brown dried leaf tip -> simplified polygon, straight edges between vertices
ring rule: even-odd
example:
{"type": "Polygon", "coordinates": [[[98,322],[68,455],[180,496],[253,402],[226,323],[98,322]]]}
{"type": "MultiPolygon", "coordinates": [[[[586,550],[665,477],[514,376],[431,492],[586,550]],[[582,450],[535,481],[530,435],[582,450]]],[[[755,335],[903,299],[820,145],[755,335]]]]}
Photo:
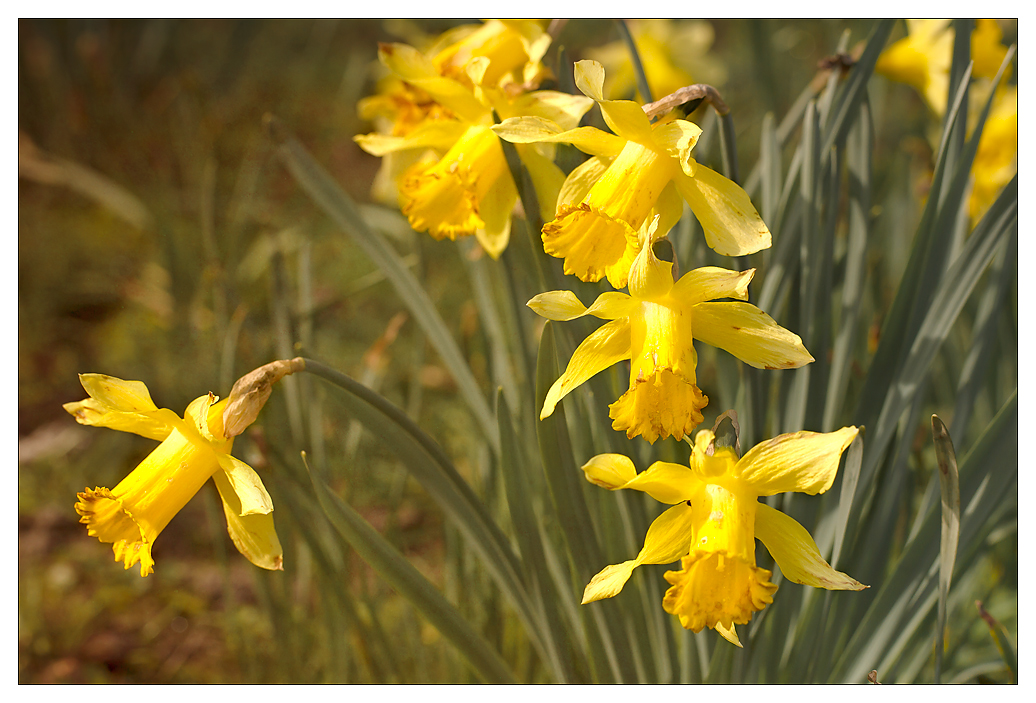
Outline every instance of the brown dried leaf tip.
{"type": "Polygon", "coordinates": [[[285,376],[305,370],[305,361],[300,356],[290,360],[278,360],[260,367],[240,378],[233,386],[223,414],[225,437],[230,438],[239,435],[255,420],[271,394],[273,384],[285,376]]]}

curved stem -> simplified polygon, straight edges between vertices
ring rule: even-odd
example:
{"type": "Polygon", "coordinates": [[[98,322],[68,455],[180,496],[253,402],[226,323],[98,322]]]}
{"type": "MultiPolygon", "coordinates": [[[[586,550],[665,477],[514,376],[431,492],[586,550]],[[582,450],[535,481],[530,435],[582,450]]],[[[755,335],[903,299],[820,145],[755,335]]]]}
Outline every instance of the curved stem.
{"type": "Polygon", "coordinates": [[[647,79],[645,70],[631,33],[625,20],[618,18],[617,22],[620,32],[631,54],[631,59],[636,77],[638,89],[644,101],[650,103],[653,99],[647,79]]]}

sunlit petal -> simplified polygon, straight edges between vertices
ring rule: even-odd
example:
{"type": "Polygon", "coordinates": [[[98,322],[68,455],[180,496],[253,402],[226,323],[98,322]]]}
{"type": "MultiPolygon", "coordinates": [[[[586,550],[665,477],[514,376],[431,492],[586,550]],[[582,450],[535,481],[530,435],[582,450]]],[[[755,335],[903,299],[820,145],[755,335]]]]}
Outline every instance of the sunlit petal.
{"type": "Polygon", "coordinates": [[[572,390],[589,379],[597,373],[620,361],[630,358],[629,323],[627,319],[618,319],[605,324],[585,339],[575,351],[564,373],[551,387],[545,399],[540,415],[540,420],[552,414],[558,402],[572,390]]]}
{"type": "Polygon", "coordinates": [[[706,266],[689,271],[676,282],[670,294],[675,299],[687,306],[719,298],[733,298],[748,301],[748,286],[754,275],[755,268],[740,272],[711,266],[706,266]]]}
{"type": "Polygon", "coordinates": [[[857,427],[845,427],[835,432],[821,433],[803,431],[781,435],[766,442],[760,443],[747,452],[737,464],[737,474],[757,495],[765,496],[783,492],[803,492],[811,495],[822,493],[830,488],[837,472],[841,455],[858,433],[857,427]]]}
{"type": "Polygon", "coordinates": [[[276,532],[272,514],[256,513],[241,514],[243,510],[239,497],[226,474],[221,470],[214,473],[213,478],[221,497],[228,526],[229,535],[238,551],[255,565],[268,570],[283,570],[283,551],[276,532]]]}
{"type": "Polygon", "coordinates": [[[702,226],[707,244],[717,253],[728,256],[741,256],[754,253],[771,246],[771,235],[745,191],[741,187],[707,167],[698,164],[693,179],[681,173],[674,180],[681,194],[685,198],[702,226]]]}
{"type": "Polygon", "coordinates": [[[777,369],[797,368],[813,361],[813,357],[806,351],[799,336],[780,326],[771,318],[754,305],[742,302],[705,302],[694,305],[690,310],[695,338],[713,346],[723,349],[742,361],[756,368],[777,369]]]}
{"type": "Polygon", "coordinates": [[[795,583],[831,590],[863,590],[867,587],[844,573],[834,570],[823,558],[814,540],[807,530],[793,518],[760,502],[756,519],[756,536],[763,543],[786,578],[795,583]]]}
{"type": "Polygon", "coordinates": [[[635,567],[644,564],[664,564],[673,562],[686,552],[688,539],[691,533],[692,510],[686,505],[682,503],[667,510],[652,523],[645,538],[644,546],[636,559],[607,567],[597,574],[585,588],[582,603],[586,604],[600,599],[612,597],[618,594],[630,577],[635,567]]]}

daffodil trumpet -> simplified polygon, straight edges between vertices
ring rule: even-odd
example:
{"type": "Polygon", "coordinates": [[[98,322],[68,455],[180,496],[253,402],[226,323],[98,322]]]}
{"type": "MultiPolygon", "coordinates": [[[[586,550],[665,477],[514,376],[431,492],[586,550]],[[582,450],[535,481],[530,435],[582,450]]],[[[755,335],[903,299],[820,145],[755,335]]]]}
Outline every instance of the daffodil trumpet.
{"type": "Polygon", "coordinates": [[[757,500],[761,497],[792,491],[816,495],[829,489],[834,481],[842,454],[858,434],[857,427],[846,427],[831,433],[799,432],[782,435],[757,445],[740,458],[734,447],[720,445],[712,429],[697,432],[688,466],[658,461],[639,474],[630,458],[617,454],[596,455],[582,467],[586,480],[610,490],[636,489],[669,506],[649,527],[642,549],[635,559],[606,567],[584,589],[582,604],[618,595],[638,565],[679,563],[680,568],[663,574],[670,587],[662,598],[665,611],[678,617],[682,626],[695,632],[711,627],[733,644],[741,646],[734,625],[748,623],[753,614],[771,603],[778,586],[771,582],[772,573],[755,565],[755,540],[760,539],[788,581],[831,590],[861,590],[868,587],[829,566],[808,531],[793,518],[757,500]]]}
{"type": "Polygon", "coordinates": [[[691,270],[674,283],[671,263],[658,259],[652,245],[659,240],[659,215],[637,235],[644,241],[628,274],[628,294],[617,291],[605,292],[587,309],[571,291],[551,291],[537,295],[526,304],[542,317],[564,322],[588,314],[609,321],[579,344],[563,373],[548,391],[539,418],[549,417],[563,397],[597,373],[621,361],[631,360],[629,389],[609,407],[614,430],[625,431],[628,437],[642,436],[650,442],[670,436],[679,439],[693,431],[703,420],[702,411],[708,400],[697,386],[695,339],[720,348],[755,368],[792,369],[813,361],[798,336],[780,326],[760,309],[746,302],[754,269],[738,272],[712,266],[691,270]]]}
{"type": "Polygon", "coordinates": [[[569,173],[560,191],[553,219],[545,224],[541,235],[546,253],[564,260],[564,272],[592,282],[606,277],[614,288],[626,287],[630,265],[640,249],[636,232],[656,214],[661,216],[666,230],[681,217],[685,200],[702,226],[707,244],[721,255],[742,256],[770,247],[771,235],[743,188],[716,172],[697,163],[690,155],[702,130],[691,121],[666,118],[653,125],[639,104],[626,100],[605,100],[603,96],[604,70],[598,62],[586,60],[575,63],[575,85],[596,102],[613,134],[591,127],[569,128],[536,115],[512,116],[491,129],[502,138],[517,145],[568,142],[593,157],[569,173]]]}
{"type": "Polygon", "coordinates": [[[139,564],[142,578],[154,572],[153,545],[159,534],[211,477],[221,497],[231,539],[238,550],[255,565],[270,570],[282,570],[283,551],[274,527],[272,500],[256,471],[232,455],[233,438],[252,422],[269,395],[270,384],[305,367],[300,359],[270,364],[248,375],[237,384],[230,398],[221,401],[210,393],[189,404],[182,418],[171,410],[157,408],[143,382],[123,380],[102,374],[80,374],[80,380],[89,397],[63,406],[81,424],[135,433],[161,443],[113,489],[97,487],[79,492],[75,508],[90,535],[112,545],[115,558],[127,569],[139,564]]]}

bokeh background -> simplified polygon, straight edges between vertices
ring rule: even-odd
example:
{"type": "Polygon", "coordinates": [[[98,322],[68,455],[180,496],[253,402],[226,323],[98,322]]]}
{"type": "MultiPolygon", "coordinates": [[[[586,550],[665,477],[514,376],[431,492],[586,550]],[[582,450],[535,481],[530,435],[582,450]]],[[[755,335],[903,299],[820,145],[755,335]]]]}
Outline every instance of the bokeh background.
{"type": "MultiPolygon", "coordinates": [[[[84,397],[76,373],[97,372],[146,382],[157,405],[179,411],[208,390],[224,396],[237,376],[265,362],[304,351],[329,361],[407,409],[464,470],[471,470],[468,419],[451,380],[379,272],[299,189],[278,160],[261,124],[267,112],[277,116],[358,202],[368,202],[378,160],[360,151],[351,138],[372,129],[357,116],[357,105],[381,74],[376,59],[378,41],[422,42],[457,23],[441,21],[22,21],[18,24],[18,112],[20,176],[18,194],[18,669],[20,682],[302,682],[327,680],[336,650],[352,648],[351,680],[448,681],[460,674],[447,644],[352,554],[350,591],[371,604],[388,641],[404,643],[397,672],[377,671],[377,658],[364,662],[365,641],[336,641],[317,620],[327,616],[304,552],[286,540],[286,572],[262,573],[238,556],[228,538],[216,493],[210,484],[173,520],[155,547],[156,573],[145,579],[113,562],[110,547],[88,537],[72,506],[83,487],[114,486],[154,445],[134,435],[78,426],[60,406],[84,397]],[[300,342],[293,350],[282,345],[289,327],[300,342]]],[[[676,60],[695,80],[714,83],[734,111],[741,163],[755,163],[761,115],[786,112],[848,27],[855,42],[867,36],[869,22],[797,21],[717,21],[695,24],[676,60]]],[[[426,494],[392,466],[388,452],[329,404],[321,425],[328,453],[343,458],[339,486],[352,504],[448,594],[451,576],[441,566],[457,542],[426,494]]],[[[920,201],[932,158],[925,105],[912,89],[877,78],[872,83],[878,141],[873,160],[878,189],[907,203],[920,201]],[[894,97],[895,111],[879,109],[894,97]]],[[[456,277],[460,251],[421,235],[395,242],[421,276],[486,388],[487,347],[466,280],[456,277]]],[[[243,458],[263,474],[265,451],[295,452],[285,411],[274,401],[237,447],[243,458]]],[[[558,38],[575,60],[620,37],[613,21],[576,19],[558,38]]],[[[1016,592],[1006,591],[986,604],[1013,632],[1016,592]]],[[[279,508],[276,514],[282,538],[300,517],[279,508]]],[[[1016,25],[1005,23],[1005,44],[1015,41],[1016,25]]],[[[1002,566],[1017,569],[1017,558],[1007,550],[1002,566]]],[[[893,279],[903,274],[894,262],[883,270],[893,279]]],[[[905,217],[919,217],[917,204],[904,209],[905,217]]]]}

